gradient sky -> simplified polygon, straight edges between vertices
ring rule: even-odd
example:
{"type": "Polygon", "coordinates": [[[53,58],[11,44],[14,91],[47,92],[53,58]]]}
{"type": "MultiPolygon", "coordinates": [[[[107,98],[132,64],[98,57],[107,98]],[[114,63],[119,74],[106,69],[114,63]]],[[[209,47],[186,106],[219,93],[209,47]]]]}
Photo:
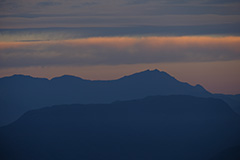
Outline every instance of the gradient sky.
{"type": "Polygon", "coordinates": [[[193,85],[200,84],[210,91],[216,93],[239,94],[240,88],[240,0],[103,0],[99,1],[93,0],[0,0],[0,77],[9,76],[13,74],[26,74],[38,77],[51,77],[70,74],[89,79],[115,79],[125,75],[148,69],[157,69],[165,71],[182,81],[188,82],[193,85]]]}

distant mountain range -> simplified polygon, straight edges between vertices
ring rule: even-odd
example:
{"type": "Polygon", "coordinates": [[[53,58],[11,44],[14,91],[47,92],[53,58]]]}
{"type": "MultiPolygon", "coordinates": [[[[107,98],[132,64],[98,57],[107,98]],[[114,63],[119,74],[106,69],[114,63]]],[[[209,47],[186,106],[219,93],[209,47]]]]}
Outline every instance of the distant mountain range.
{"type": "MultiPolygon", "coordinates": [[[[229,106],[222,100],[213,98],[201,98],[190,96],[177,95],[175,96],[153,96],[138,100],[120,101],[108,104],[87,104],[63,105],[50,107],[29,111],[23,115],[20,119],[9,125],[0,128],[0,159],[9,160],[71,160],[168,160],[219,160],[225,156],[226,160],[238,160],[240,151],[240,116],[231,110],[229,106]]],[[[157,73],[149,71],[124,78],[116,81],[104,82],[93,82],[99,84],[118,83],[124,80],[126,85],[132,80],[136,81],[140,77],[146,74],[154,75],[157,73]]],[[[164,76],[166,79],[171,78],[173,83],[189,87],[189,91],[194,92],[189,85],[177,81],[173,78],[164,73],[159,72],[159,77],[164,76]]],[[[65,81],[66,77],[52,80],[60,85],[65,81]]],[[[82,81],[86,83],[92,83],[73,77],[68,77],[74,82],[82,81]]],[[[204,89],[197,87],[192,87],[192,89],[196,88],[201,92],[205,93],[204,89]]],[[[34,79],[37,81],[52,82],[44,79],[34,79]]],[[[142,84],[139,81],[135,86],[142,84]]],[[[32,80],[33,78],[27,77],[23,77],[32,80]]],[[[66,91],[69,86],[65,86],[66,91]]]]}
{"type": "Polygon", "coordinates": [[[20,75],[15,75],[8,77],[0,78],[0,126],[6,125],[20,117],[24,113],[30,110],[48,106],[63,104],[70,104],[107,103],[124,100],[143,98],[147,96],[160,95],[189,95],[201,97],[213,97],[222,99],[230,105],[234,111],[240,114],[240,95],[230,95],[212,94],[199,85],[194,86],[179,81],[165,72],[163,72],[156,70],[147,70],[132,75],[126,76],[116,80],[102,81],[97,81],[87,80],[77,77],[66,75],[49,80],[44,78],[34,78],[30,76],[20,75]]]}

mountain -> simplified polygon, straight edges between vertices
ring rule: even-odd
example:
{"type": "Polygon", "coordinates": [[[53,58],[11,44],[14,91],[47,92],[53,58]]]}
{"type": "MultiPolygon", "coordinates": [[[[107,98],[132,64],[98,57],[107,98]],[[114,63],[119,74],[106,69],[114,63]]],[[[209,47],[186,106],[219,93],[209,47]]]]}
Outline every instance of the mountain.
{"type": "Polygon", "coordinates": [[[236,147],[231,147],[224,150],[220,152],[210,159],[211,160],[239,160],[240,158],[240,146],[234,146],[236,147]]]}
{"type": "Polygon", "coordinates": [[[233,112],[227,104],[222,100],[211,98],[200,98],[189,96],[182,96],[153,96],[138,100],[120,101],[108,104],[87,104],[63,105],[50,107],[29,111],[23,115],[20,119],[9,125],[0,128],[0,151],[1,159],[17,160],[21,159],[28,160],[50,160],[54,159],[59,160],[63,160],[67,159],[74,160],[84,159],[89,160],[136,160],[147,160],[145,159],[158,160],[160,159],[169,160],[177,159],[182,160],[207,160],[213,157],[222,151],[229,148],[240,145],[240,116],[233,112]]]}
{"type": "Polygon", "coordinates": [[[233,110],[240,115],[240,94],[235,95],[231,95],[217,94],[212,94],[210,97],[218,98],[223,100],[230,105],[233,110]]]}
{"type": "MultiPolygon", "coordinates": [[[[16,75],[8,77],[0,78],[0,119],[0,126],[6,125],[15,120],[27,111],[47,106],[62,104],[70,104],[79,103],[83,104],[94,103],[109,103],[118,100],[126,100],[142,98],[153,95],[188,95],[206,97],[212,97],[214,96],[199,85],[193,86],[179,81],[165,72],[156,70],[147,70],[132,75],[126,76],[116,80],[102,81],[95,81],[87,80],[77,77],[67,75],[54,78],[50,80],[43,78],[35,78],[28,76],[20,75],[16,75]]],[[[240,101],[232,100],[231,98],[227,98],[226,102],[235,107],[239,105],[240,107],[240,101]]],[[[225,100],[224,95],[220,97],[225,100]]]]}

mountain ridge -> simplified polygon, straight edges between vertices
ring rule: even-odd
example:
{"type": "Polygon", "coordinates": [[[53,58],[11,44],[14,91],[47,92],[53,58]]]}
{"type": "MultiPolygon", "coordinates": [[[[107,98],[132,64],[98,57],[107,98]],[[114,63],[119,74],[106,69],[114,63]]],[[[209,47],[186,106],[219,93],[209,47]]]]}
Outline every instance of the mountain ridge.
{"type": "Polygon", "coordinates": [[[159,159],[172,160],[172,159],[197,160],[208,159],[226,148],[240,144],[240,116],[233,112],[230,108],[224,101],[213,98],[205,98],[190,96],[178,95],[173,96],[150,96],[142,99],[116,102],[109,104],[78,104],[53,106],[29,111],[23,115],[20,119],[9,125],[0,128],[0,155],[5,159],[23,159],[27,160],[36,159],[56,159],[60,160],[69,159],[73,160],[78,159],[123,160],[130,160],[135,159],[144,160],[148,159],[155,160],[159,159]]]}
{"type": "MultiPolygon", "coordinates": [[[[11,78],[18,77],[25,78],[42,79],[50,81],[52,81],[67,78],[71,79],[87,81],[96,82],[102,82],[117,81],[134,77],[139,75],[144,76],[142,75],[146,76],[145,72],[146,73],[160,73],[162,75],[168,76],[167,77],[175,80],[178,81],[177,79],[166,72],[162,71],[160,71],[157,69],[152,70],[148,69],[143,71],[142,71],[132,74],[120,77],[120,78],[109,80],[97,80],[85,79],[77,76],[65,74],[60,76],[55,77],[48,79],[49,78],[36,77],[28,75],[19,74],[15,74],[11,76],[8,76],[0,78],[0,79],[11,78]]],[[[190,85],[192,86],[201,89],[206,91],[204,92],[209,92],[203,86],[199,84],[195,84],[197,85],[190,85]]],[[[187,84],[189,84],[186,82],[181,82],[187,84]]],[[[234,94],[236,95],[240,95],[240,94],[234,94]]]]}
{"type": "Polygon", "coordinates": [[[156,69],[153,70],[148,69],[146,70],[134,73],[129,75],[123,76],[119,78],[115,79],[103,80],[97,80],[85,79],[78,76],[71,75],[65,74],[51,78],[35,77],[35,76],[20,74],[14,74],[10,76],[1,77],[0,79],[4,79],[17,77],[24,78],[31,78],[42,79],[46,79],[50,81],[55,79],[58,78],[56,79],[67,78],[73,78],[85,80],[92,81],[113,81],[129,77],[132,77],[138,75],[145,75],[147,73],[159,73],[163,75],[168,75],[166,76],[171,77],[175,79],[174,77],[163,71],[158,71],[160,70],[156,69]]]}
{"type": "MultiPolygon", "coordinates": [[[[133,76],[142,75],[146,76],[145,72],[146,73],[160,73],[162,75],[166,75],[167,77],[178,81],[176,78],[172,76],[166,72],[164,71],[159,71],[158,69],[154,69],[152,70],[148,69],[143,71],[138,72],[115,79],[103,80],[95,80],[87,79],[77,76],[65,74],[60,76],[58,76],[51,78],[36,77],[29,75],[19,74],[15,74],[11,76],[1,77],[0,80],[2,79],[9,78],[19,77],[26,78],[40,79],[44,79],[50,81],[58,79],[68,78],[73,79],[81,80],[85,81],[98,82],[103,82],[116,81],[133,77],[133,76]]],[[[179,81],[180,82],[191,85],[192,86],[198,88],[200,88],[208,92],[201,84],[192,85],[186,82],[179,81]]],[[[222,95],[239,96],[240,98],[239,94],[224,94],[222,95]]],[[[214,93],[217,94],[219,93],[214,93]]],[[[221,94],[220,92],[219,94],[221,94]]]]}
{"type": "Polygon", "coordinates": [[[0,102],[0,126],[10,123],[20,116],[25,112],[29,110],[52,105],[64,104],[81,103],[87,104],[88,103],[108,103],[119,100],[127,100],[143,98],[147,96],[160,95],[189,95],[203,97],[214,97],[224,99],[233,109],[238,108],[240,114],[240,99],[238,103],[238,96],[234,96],[234,101],[231,97],[227,97],[224,95],[220,95],[216,96],[212,94],[199,85],[193,86],[185,82],[181,82],[164,71],[154,70],[147,70],[119,78],[115,80],[86,80],[76,76],[66,75],[50,79],[42,78],[35,78],[30,76],[16,75],[9,77],[0,78],[0,95],[1,93],[0,102]]]}

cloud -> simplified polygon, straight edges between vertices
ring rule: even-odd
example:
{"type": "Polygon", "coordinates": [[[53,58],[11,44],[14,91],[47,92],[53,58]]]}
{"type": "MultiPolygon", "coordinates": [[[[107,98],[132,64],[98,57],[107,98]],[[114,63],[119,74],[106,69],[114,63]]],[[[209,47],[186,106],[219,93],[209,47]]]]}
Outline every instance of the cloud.
{"type": "Polygon", "coordinates": [[[46,7],[50,6],[61,5],[61,3],[59,2],[43,1],[39,2],[36,4],[41,7],[46,7]]]}
{"type": "Polygon", "coordinates": [[[127,0],[127,4],[143,4],[155,2],[159,4],[224,4],[239,3],[239,0],[127,0]]]}
{"type": "Polygon", "coordinates": [[[176,36],[211,35],[220,35],[224,36],[235,35],[240,35],[240,23],[238,24],[227,24],[207,25],[185,26],[145,26],[113,27],[86,27],[72,28],[74,27],[60,28],[57,27],[53,28],[43,28],[21,29],[0,29],[0,41],[41,41],[58,40],[77,39],[95,37],[116,37],[151,36],[176,36]]]}
{"type": "Polygon", "coordinates": [[[240,2],[239,0],[206,0],[205,3],[214,4],[225,4],[238,3],[240,2]]]}
{"type": "Polygon", "coordinates": [[[172,62],[198,62],[221,61],[236,60],[240,59],[240,37],[188,37],[114,37],[90,38],[69,40],[25,42],[0,42],[0,68],[18,67],[41,66],[83,66],[106,65],[134,64],[172,62]]]}
{"type": "Polygon", "coordinates": [[[221,27],[222,24],[230,24],[232,25],[240,23],[240,9],[239,11],[240,3],[235,0],[226,1],[222,0],[206,0],[202,1],[196,0],[125,0],[121,1],[103,0],[99,1],[95,0],[48,0],[50,1],[42,0],[0,0],[0,28],[40,28],[63,27],[120,27],[139,26],[137,27],[146,26],[175,26],[218,25],[217,28],[221,27]]]}
{"type": "MultiPolygon", "coordinates": [[[[240,24],[240,15],[170,15],[148,16],[147,15],[141,16],[99,16],[84,16],[80,17],[76,16],[60,16],[52,15],[52,17],[41,17],[33,18],[35,17],[26,18],[27,15],[22,15],[25,17],[1,17],[1,24],[0,28],[32,28],[45,28],[62,27],[66,28],[66,27],[70,28],[83,27],[124,27],[139,26],[137,27],[146,26],[192,26],[215,25],[219,25],[216,27],[221,27],[222,24],[230,24],[228,25],[240,24]]],[[[34,16],[39,16],[38,14],[34,16]]]]}

